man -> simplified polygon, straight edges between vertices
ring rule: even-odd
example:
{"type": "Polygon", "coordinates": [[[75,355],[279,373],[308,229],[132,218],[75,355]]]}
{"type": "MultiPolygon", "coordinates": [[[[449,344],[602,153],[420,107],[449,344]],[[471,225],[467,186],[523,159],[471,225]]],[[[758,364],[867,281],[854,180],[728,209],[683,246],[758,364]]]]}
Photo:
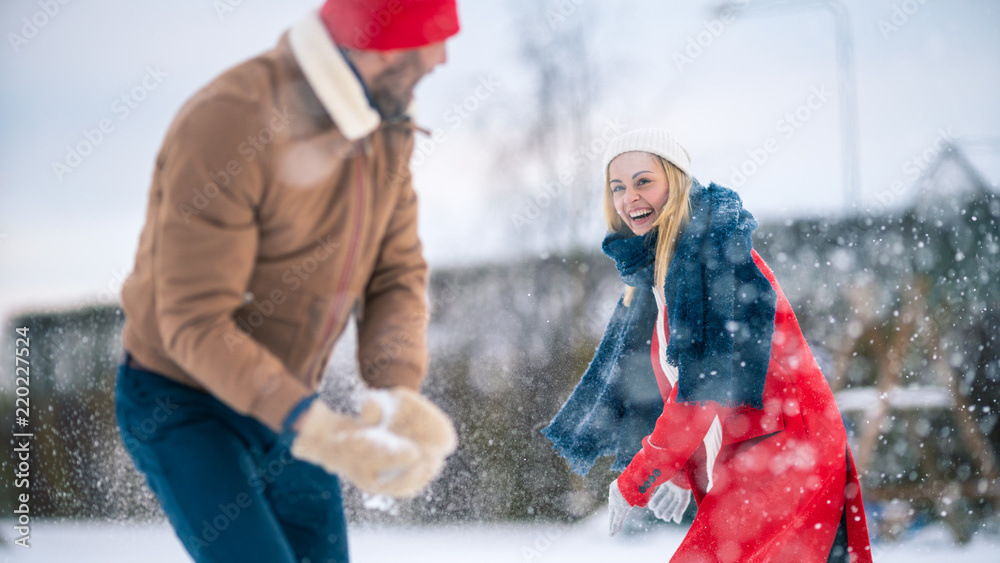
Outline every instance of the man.
{"type": "Polygon", "coordinates": [[[416,393],[426,372],[426,267],[417,233],[417,205],[408,168],[415,128],[406,112],[418,81],[447,58],[444,41],[459,31],[455,0],[330,0],[283,35],[275,48],[228,70],[185,104],[170,128],[157,158],[134,269],[122,288],[124,358],[116,384],[116,412],[124,443],[195,561],[347,561],[346,527],[336,472],[367,492],[405,497],[414,495],[435,478],[456,441],[453,427],[443,412],[416,393]],[[373,391],[359,414],[335,412],[316,398],[316,388],[336,342],[352,312],[357,320],[361,374],[373,391]]]}

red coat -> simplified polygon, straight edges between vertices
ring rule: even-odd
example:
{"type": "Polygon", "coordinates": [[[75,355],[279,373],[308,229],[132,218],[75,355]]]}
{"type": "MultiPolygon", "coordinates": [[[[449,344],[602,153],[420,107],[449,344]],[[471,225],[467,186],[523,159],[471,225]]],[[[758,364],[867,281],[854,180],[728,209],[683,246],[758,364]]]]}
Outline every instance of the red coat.
{"type": "Polygon", "coordinates": [[[676,402],[676,368],[667,365],[661,353],[666,348],[667,328],[666,310],[662,303],[652,343],[653,366],[664,400],[664,409],[655,426],[617,482],[624,497],[632,506],[645,506],[658,485],[668,480],[692,490],[699,509],[697,516],[671,562],[826,563],[845,505],[851,562],[872,562],[866,522],[857,476],[841,418],[830,389],[812,355],[789,304],[768,266],[754,250],[752,257],[777,294],[774,334],[763,396],[763,408],[724,408],[717,404],[697,405],[676,402]]]}

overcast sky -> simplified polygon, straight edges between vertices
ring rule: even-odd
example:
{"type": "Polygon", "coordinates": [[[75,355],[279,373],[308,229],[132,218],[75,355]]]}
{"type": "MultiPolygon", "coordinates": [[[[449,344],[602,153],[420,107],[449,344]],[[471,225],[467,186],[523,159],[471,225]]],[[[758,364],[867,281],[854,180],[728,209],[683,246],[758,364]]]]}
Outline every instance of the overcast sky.
{"type": "MultiPolygon", "coordinates": [[[[319,3],[300,0],[178,0],[166,2],[4,0],[0,7],[0,28],[6,38],[0,55],[0,317],[17,311],[113,300],[134,259],[155,155],[174,113],[193,92],[224,69],[272,46],[282,31],[319,3]],[[79,143],[105,119],[114,127],[74,169],[54,171],[54,163],[66,164],[66,146],[79,143]],[[120,98],[144,82],[150,88],[129,105],[120,98]],[[57,14],[44,17],[44,5],[59,5],[57,14]]],[[[597,80],[606,93],[592,123],[614,118],[630,127],[669,127],[691,152],[695,177],[737,188],[750,210],[763,219],[844,212],[834,19],[825,11],[743,17],[729,23],[713,22],[713,2],[563,0],[564,17],[594,20],[588,40],[597,80]],[[773,149],[756,172],[742,182],[732,171],[767,145],[773,149]],[[809,117],[790,122],[788,113],[809,117]]],[[[899,182],[907,187],[944,134],[956,139],[994,186],[1000,181],[997,141],[1000,131],[1000,8],[995,0],[844,0],[851,17],[857,75],[861,206],[871,208],[899,182]]],[[[497,188],[491,178],[491,138],[483,132],[533,91],[518,57],[517,0],[458,0],[463,30],[449,45],[449,63],[432,73],[418,88],[419,122],[447,135],[415,170],[415,184],[421,198],[421,232],[431,267],[498,259],[530,251],[504,235],[511,217],[493,212],[497,188]],[[457,127],[448,109],[466,99],[485,78],[497,86],[469,118],[457,127]]]]}

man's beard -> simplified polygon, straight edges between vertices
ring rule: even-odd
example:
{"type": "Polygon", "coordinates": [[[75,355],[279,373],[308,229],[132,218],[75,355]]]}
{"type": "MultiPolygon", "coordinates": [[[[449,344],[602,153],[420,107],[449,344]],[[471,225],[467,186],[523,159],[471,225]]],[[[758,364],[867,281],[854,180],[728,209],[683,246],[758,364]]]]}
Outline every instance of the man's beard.
{"type": "Polygon", "coordinates": [[[376,109],[383,119],[387,119],[400,116],[405,112],[412,98],[412,94],[415,83],[413,77],[419,75],[419,56],[415,53],[409,53],[392,66],[387,68],[372,81],[370,92],[376,109]]]}
{"type": "Polygon", "coordinates": [[[404,99],[404,96],[387,90],[376,90],[371,92],[375,108],[379,113],[383,120],[389,119],[403,115],[409,103],[409,99],[404,99]]]}

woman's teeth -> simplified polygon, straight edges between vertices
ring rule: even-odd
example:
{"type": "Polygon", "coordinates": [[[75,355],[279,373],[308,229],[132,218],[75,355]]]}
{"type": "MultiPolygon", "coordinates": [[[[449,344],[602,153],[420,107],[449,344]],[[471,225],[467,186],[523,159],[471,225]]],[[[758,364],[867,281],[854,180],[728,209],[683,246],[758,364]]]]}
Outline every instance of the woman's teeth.
{"type": "Polygon", "coordinates": [[[629,215],[633,221],[639,221],[644,219],[652,214],[651,209],[646,211],[639,212],[637,213],[629,215]]]}

